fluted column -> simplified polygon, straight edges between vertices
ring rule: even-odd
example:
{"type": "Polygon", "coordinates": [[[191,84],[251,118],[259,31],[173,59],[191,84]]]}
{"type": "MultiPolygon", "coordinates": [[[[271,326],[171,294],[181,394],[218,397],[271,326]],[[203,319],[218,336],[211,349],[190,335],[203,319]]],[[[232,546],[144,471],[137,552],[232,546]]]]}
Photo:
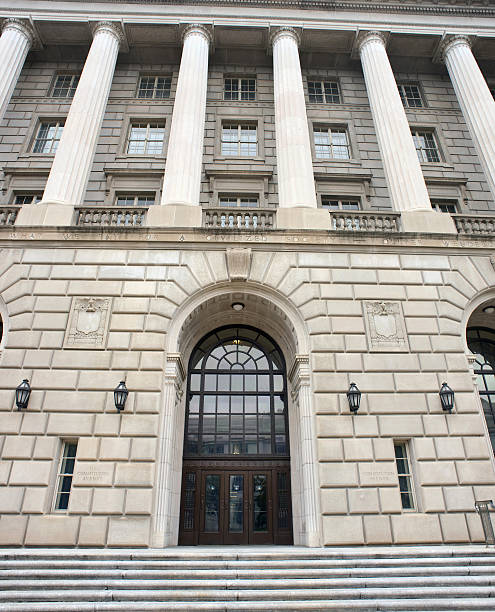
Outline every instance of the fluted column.
{"type": "Polygon", "coordinates": [[[293,28],[280,28],[272,35],[273,55],[274,85],[275,119],[279,208],[300,207],[317,207],[312,161],[311,149],[298,47],[300,39],[293,28]]]}
{"type": "Polygon", "coordinates": [[[72,207],[82,204],[90,172],[113,77],[122,35],[118,26],[108,22],[99,22],[94,26],[93,41],[82,72],[79,84],[76,90],[47,182],[41,204],[58,204],[72,207]]]}
{"type": "Polygon", "coordinates": [[[205,27],[200,25],[190,25],[185,29],[183,37],[183,48],[169,138],[161,205],[180,205],[199,206],[199,200],[202,170],[203,147],[205,120],[209,47],[211,40],[211,35],[205,27]]]}
{"type": "Polygon", "coordinates": [[[468,36],[458,35],[448,36],[442,50],[443,57],[460,106],[484,169],[488,183],[493,194],[495,197],[495,102],[471,50],[471,44],[468,36]]]}
{"type": "Polygon", "coordinates": [[[2,34],[0,38],[0,121],[2,120],[28,53],[33,42],[33,33],[30,27],[23,20],[11,18],[4,21],[2,27],[2,34]]]}
{"type": "Polygon", "coordinates": [[[385,48],[386,42],[385,36],[380,32],[367,32],[359,42],[359,50],[367,91],[388,187],[394,208],[398,211],[407,211],[421,209],[431,211],[431,205],[409,125],[385,48]]]}

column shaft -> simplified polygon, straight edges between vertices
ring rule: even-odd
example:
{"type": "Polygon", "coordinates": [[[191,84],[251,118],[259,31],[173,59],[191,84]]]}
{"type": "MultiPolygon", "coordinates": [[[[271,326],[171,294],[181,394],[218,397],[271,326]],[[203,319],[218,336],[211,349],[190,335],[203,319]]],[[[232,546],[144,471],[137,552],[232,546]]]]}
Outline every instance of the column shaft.
{"type": "Polygon", "coordinates": [[[360,44],[360,54],[367,91],[388,187],[394,208],[398,211],[426,210],[432,211],[426,186],[407,119],[385,48],[385,40],[382,34],[377,32],[366,33],[360,44]]]}
{"type": "Polygon", "coordinates": [[[93,41],[73,100],[47,182],[41,204],[58,204],[76,206],[82,204],[102,122],[114,73],[120,42],[119,33],[111,23],[101,22],[95,28],[93,41]]]}
{"type": "Polygon", "coordinates": [[[3,118],[6,110],[33,40],[32,33],[21,20],[13,19],[7,19],[4,23],[0,40],[0,122],[3,118]]]}
{"type": "Polygon", "coordinates": [[[276,32],[272,38],[273,50],[274,89],[277,164],[279,207],[317,207],[310,141],[298,47],[298,41],[296,33],[287,27],[276,32]]]}
{"type": "Polygon", "coordinates": [[[470,43],[468,38],[464,36],[454,36],[447,41],[443,51],[445,62],[460,106],[484,169],[488,183],[493,195],[495,196],[495,102],[470,48],[470,43]]]}
{"type": "Polygon", "coordinates": [[[161,205],[199,205],[199,199],[201,182],[206,103],[210,34],[203,26],[191,25],[185,31],[183,48],[170,131],[161,205]]]}

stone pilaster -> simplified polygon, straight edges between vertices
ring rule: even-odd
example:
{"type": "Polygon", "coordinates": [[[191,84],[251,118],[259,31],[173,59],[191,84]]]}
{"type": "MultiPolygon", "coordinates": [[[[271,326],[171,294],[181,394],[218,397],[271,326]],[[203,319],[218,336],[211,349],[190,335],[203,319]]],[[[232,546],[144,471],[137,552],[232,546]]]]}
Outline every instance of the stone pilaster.
{"type": "MultiPolygon", "coordinates": [[[[319,499],[320,489],[316,443],[316,435],[315,418],[312,405],[312,393],[310,383],[310,376],[309,357],[305,355],[297,355],[290,371],[289,376],[292,386],[292,396],[296,409],[296,422],[292,424],[297,427],[299,431],[295,433],[300,441],[297,450],[299,455],[297,463],[300,468],[296,477],[299,481],[299,497],[298,510],[303,533],[299,534],[300,540],[294,544],[316,547],[321,546],[321,516],[319,499]]],[[[294,456],[292,462],[294,465],[294,456]]]]}
{"type": "Polygon", "coordinates": [[[447,215],[440,215],[432,210],[425,182],[406,115],[386,51],[386,36],[381,32],[370,31],[362,34],[358,40],[359,52],[372,114],[390,196],[395,210],[401,212],[403,230],[408,231],[422,231],[456,233],[452,219],[447,215]]]}
{"type": "Polygon", "coordinates": [[[279,208],[302,207],[317,207],[312,162],[312,157],[298,47],[300,39],[293,28],[278,28],[272,36],[273,58],[276,141],[279,208]]]}
{"type": "Polygon", "coordinates": [[[33,42],[34,36],[31,27],[23,20],[11,18],[4,21],[2,27],[2,34],[0,38],[0,121],[2,120],[28,53],[33,42]]]}
{"type": "Polygon", "coordinates": [[[36,212],[40,218],[35,219],[30,215],[29,221],[22,210],[19,216],[16,225],[28,224],[71,225],[74,206],[81,205],[83,201],[112,81],[120,45],[123,38],[120,26],[110,22],[97,22],[93,30],[93,41],[82,72],[79,84],[75,93],[62,135],[45,188],[42,201],[36,208],[36,212]]]}
{"type": "Polygon", "coordinates": [[[446,38],[443,44],[442,53],[449,74],[460,106],[484,169],[488,183],[493,195],[495,196],[495,102],[471,50],[471,42],[467,36],[459,35],[453,35],[446,38]]]}
{"type": "Polygon", "coordinates": [[[201,210],[199,203],[202,169],[206,103],[209,47],[212,38],[209,30],[202,25],[192,24],[185,28],[183,35],[183,48],[169,138],[161,204],[170,208],[163,210],[157,208],[149,210],[147,224],[195,226],[201,225],[201,210]]]}
{"type": "Polygon", "coordinates": [[[183,414],[180,408],[183,392],[182,387],[185,375],[180,355],[176,353],[167,354],[164,379],[162,422],[160,426],[159,447],[159,455],[157,467],[156,498],[152,545],[158,547],[177,545],[179,520],[182,460],[182,449],[178,441],[182,442],[184,429],[183,414]]]}

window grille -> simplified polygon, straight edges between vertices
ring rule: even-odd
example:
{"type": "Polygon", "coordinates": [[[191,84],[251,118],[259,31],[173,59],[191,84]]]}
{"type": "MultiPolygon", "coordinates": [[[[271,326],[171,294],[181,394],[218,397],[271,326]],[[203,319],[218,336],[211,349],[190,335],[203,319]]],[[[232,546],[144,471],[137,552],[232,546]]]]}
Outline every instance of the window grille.
{"type": "Polygon", "coordinates": [[[51,94],[53,97],[70,98],[74,96],[76,89],[80,79],[80,75],[70,74],[62,74],[56,76],[53,85],[51,94]]]}
{"type": "Polygon", "coordinates": [[[33,146],[32,151],[35,153],[54,154],[58,147],[61,137],[65,121],[61,120],[62,121],[42,122],[39,127],[33,146]]]}
{"type": "Polygon", "coordinates": [[[116,196],[116,205],[120,207],[143,206],[150,206],[155,204],[155,194],[124,194],[116,196]]]}
{"type": "Polygon", "coordinates": [[[254,101],[256,98],[256,79],[252,78],[224,78],[224,100],[249,101],[254,101]]]}
{"type": "Polygon", "coordinates": [[[399,483],[402,507],[406,510],[415,510],[415,503],[412,482],[412,475],[410,469],[410,463],[408,457],[407,446],[407,442],[395,442],[394,446],[399,483]]]}
{"type": "Polygon", "coordinates": [[[36,204],[40,202],[42,198],[42,194],[15,194],[14,205],[36,204]]]}
{"type": "Polygon", "coordinates": [[[157,76],[142,76],[139,81],[137,97],[147,99],[166,99],[170,97],[171,85],[171,77],[157,76]]]}
{"type": "Polygon", "coordinates": [[[422,162],[431,163],[440,162],[440,157],[438,147],[433,133],[424,131],[413,131],[412,134],[419,161],[422,162]]]}
{"type": "Polygon", "coordinates": [[[322,196],[321,200],[321,204],[322,208],[334,210],[360,210],[360,201],[357,199],[344,199],[334,198],[326,196],[322,196]]]}
{"type": "Polygon", "coordinates": [[[259,201],[257,197],[249,197],[231,196],[227,196],[223,195],[219,197],[219,205],[222,207],[232,207],[251,208],[259,206],[259,201]]]}
{"type": "Polygon", "coordinates": [[[308,97],[310,103],[316,103],[339,104],[341,103],[341,96],[338,82],[330,81],[308,81],[308,97]]]}
{"type": "Polygon", "coordinates": [[[161,155],[163,148],[165,133],[165,125],[162,123],[154,122],[152,123],[134,123],[130,125],[127,147],[127,154],[134,155],[161,155]]]}
{"type": "Polygon", "coordinates": [[[398,88],[399,92],[403,105],[407,108],[419,108],[424,107],[424,104],[419,86],[412,84],[398,84],[398,88]]]}
{"type": "Polygon", "coordinates": [[[341,159],[343,160],[350,159],[350,148],[348,136],[346,129],[340,128],[314,127],[314,138],[316,159],[341,159]]]}
{"type": "Polygon", "coordinates": [[[431,199],[431,206],[435,211],[445,213],[454,214],[458,212],[457,203],[455,200],[449,200],[431,199]]]}
{"type": "Polygon", "coordinates": [[[221,154],[225,156],[230,156],[253,157],[257,155],[257,125],[235,124],[224,124],[222,127],[221,154]]]}

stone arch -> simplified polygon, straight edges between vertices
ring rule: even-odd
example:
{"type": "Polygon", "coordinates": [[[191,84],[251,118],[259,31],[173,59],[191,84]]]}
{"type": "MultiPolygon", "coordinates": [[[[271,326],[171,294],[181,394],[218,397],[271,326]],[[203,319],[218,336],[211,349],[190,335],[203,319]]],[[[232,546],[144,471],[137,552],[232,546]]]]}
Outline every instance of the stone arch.
{"type": "Polygon", "coordinates": [[[319,507],[319,485],[315,425],[309,366],[309,338],[303,318],[292,303],[280,293],[261,284],[240,281],[221,283],[201,289],[187,298],[176,310],[167,334],[167,357],[163,395],[153,541],[154,546],[176,545],[178,537],[185,401],[183,388],[189,356],[196,342],[209,331],[229,323],[251,325],[266,331],[278,342],[286,360],[290,390],[289,417],[294,538],[295,545],[321,546],[321,519],[319,507]],[[242,302],[246,306],[240,314],[230,307],[233,302],[242,302]]]}
{"type": "Polygon", "coordinates": [[[0,296],[0,360],[3,355],[5,345],[9,327],[9,319],[7,307],[1,295],[0,296]]]}

